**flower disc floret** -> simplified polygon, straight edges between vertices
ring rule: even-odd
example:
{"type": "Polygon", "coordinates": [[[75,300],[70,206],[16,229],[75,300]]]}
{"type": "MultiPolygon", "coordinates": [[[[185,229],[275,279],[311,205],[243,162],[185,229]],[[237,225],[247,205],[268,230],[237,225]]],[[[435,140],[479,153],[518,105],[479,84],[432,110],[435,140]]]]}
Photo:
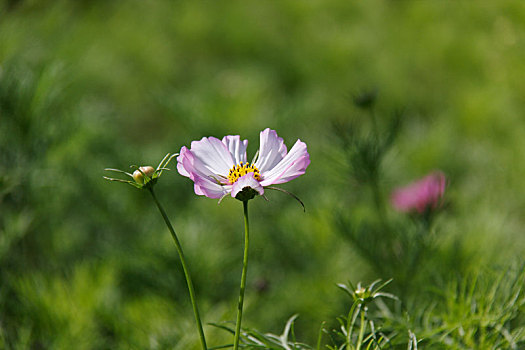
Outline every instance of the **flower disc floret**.
{"type": "Polygon", "coordinates": [[[250,163],[249,162],[245,163],[244,165],[242,161],[238,165],[234,166],[229,172],[228,179],[230,184],[234,184],[239,178],[247,174],[252,173],[255,180],[260,181],[261,179],[260,173],[256,166],[254,165],[250,165],[250,163]]]}
{"type": "Polygon", "coordinates": [[[194,182],[194,190],[197,195],[202,195],[212,198],[221,198],[229,194],[235,198],[237,194],[247,188],[251,188],[260,195],[264,195],[264,188],[276,184],[284,183],[304,174],[310,162],[306,144],[298,139],[289,152],[282,138],[280,138],[274,130],[267,128],[260,133],[260,148],[252,162],[247,162],[246,150],[248,144],[248,140],[241,140],[239,135],[231,136],[226,136],[221,140],[214,137],[205,137],[198,141],[193,141],[190,148],[182,147],[177,162],[177,168],[180,174],[189,178],[194,182]]]}

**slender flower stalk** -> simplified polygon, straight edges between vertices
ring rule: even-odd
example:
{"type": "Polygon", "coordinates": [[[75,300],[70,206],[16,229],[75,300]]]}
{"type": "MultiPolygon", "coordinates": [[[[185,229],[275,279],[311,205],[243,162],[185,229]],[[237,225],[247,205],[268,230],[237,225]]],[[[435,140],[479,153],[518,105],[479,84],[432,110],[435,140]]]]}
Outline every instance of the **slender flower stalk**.
{"type": "Polygon", "coordinates": [[[245,241],[243,261],[243,265],[241,277],[240,290],[237,313],[236,326],[234,338],[234,345],[233,349],[236,350],[238,349],[241,329],[242,315],[243,310],[244,296],[246,284],[247,269],[248,261],[249,237],[249,229],[248,206],[248,201],[243,201],[244,214],[245,234],[245,241]]]}
{"type": "Polygon", "coordinates": [[[133,165],[130,167],[136,169],[132,174],[118,169],[113,169],[109,168],[104,170],[125,174],[133,179],[127,180],[116,178],[112,178],[104,176],[106,180],[126,183],[140,189],[147,189],[150,193],[166,224],[170,232],[175,244],[183,269],[190,297],[201,344],[203,350],[207,350],[207,346],[199,313],[193,285],[182,247],[174,229],[165,211],[155,195],[153,188],[159,178],[164,170],[169,170],[166,166],[177,154],[170,154],[168,153],[160,163],[156,169],[150,166],[139,166],[133,165]]]}
{"type": "Polygon", "coordinates": [[[360,309],[361,320],[360,321],[360,331],[358,337],[357,343],[356,350],[360,350],[363,343],[364,335],[366,328],[365,316],[366,312],[366,307],[362,305],[360,309]]]}
{"type": "Polygon", "coordinates": [[[346,332],[346,348],[347,350],[351,350],[351,346],[352,336],[353,330],[357,315],[355,314],[354,313],[356,307],[362,308],[361,307],[361,305],[356,302],[355,301],[349,312],[347,317],[346,332]]]}
{"type": "Polygon", "coordinates": [[[196,300],[195,293],[192,281],[182,248],[181,244],[165,211],[156,197],[152,187],[150,187],[149,191],[167,226],[170,232],[175,244],[178,253],[180,258],[186,280],[194,314],[195,319],[197,326],[199,334],[200,340],[203,350],[207,350],[206,342],[196,300]]]}

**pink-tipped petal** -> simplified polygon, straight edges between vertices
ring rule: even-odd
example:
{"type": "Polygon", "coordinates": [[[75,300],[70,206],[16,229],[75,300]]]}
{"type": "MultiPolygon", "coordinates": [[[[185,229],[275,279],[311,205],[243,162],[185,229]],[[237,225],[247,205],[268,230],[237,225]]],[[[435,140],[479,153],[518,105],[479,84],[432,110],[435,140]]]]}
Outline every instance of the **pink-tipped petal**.
{"type": "Polygon", "coordinates": [[[254,165],[259,169],[260,172],[264,172],[271,169],[276,165],[286,156],[287,152],[287,148],[282,138],[277,135],[276,131],[267,128],[260,133],[260,145],[258,158],[254,165]]]}
{"type": "Polygon", "coordinates": [[[214,137],[205,137],[198,141],[193,141],[191,144],[191,152],[197,160],[198,159],[207,168],[210,173],[215,174],[227,175],[229,171],[235,164],[232,156],[226,145],[220,140],[214,137]]]}
{"type": "Polygon", "coordinates": [[[188,173],[188,177],[193,180],[199,177],[208,178],[217,176],[212,172],[198,159],[194,155],[190,149],[185,152],[180,157],[179,164],[181,164],[181,168],[188,173]]]}
{"type": "Polygon", "coordinates": [[[221,179],[215,174],[211,173],[209,169],[198,159],[193,155],[192,151],[184,147],[183,148],[177,160],[178,161],[177,168],[180,174],[188,177],[195,182],[194,188],[196,195],[204,195],[211,198],[219,198],[228,192],[229,188],[231,191],[231,186],[223,186],[220,182],[221,179]]]}
{"type": "Polygon", "coordinates": [[[310,163],[310,160],[308,156],[305,156],[298,159],[291,164],[279,175],[275,177],[264,180],[260,183],[264,186],[268,186],[274,184],[280,184],[288,182],[304,174],[306,169],[310,163]]]}
{"type": "Polygon", "coordinates": [[[261,183],[262,186],[268,186],[274,184],[280,184],[292,180],[305,173],[306,169],[310,163],[309,155],[307,151],[307,147],[305,143],[299,140],[297,141],[287,155],[277,164],[271,169],[261,174],[262,178],[261,183]]]}
{"type": "Polygon", "coordinates": [[[190,177],[190,173],[186,170],[183,164],[183,159],[188,155],[185,153],[189,151],[186,146],[183,146],[181,149],[177,158],[177,169],[180,175],[187,177],[190,177]]]}
{"type": "Polygon", "coordinates": [[[244,188],[248,187],[251,188],[256,191],[261,195],[265,194],[264,193],[264,189],[259,182],[254,177],[253,173],[249,173],[239,178],[233,185],[231,191],[231,196],[235,198],[239,192],[241,192],[244,188]]]}
{"type": "Polygon", "coordinates": [[[223,186],[219,184],[211,179],[200,177],[196,177],[194,180],[194,190],[197,195],[203,195],[209,198],[220,198],[229,192],[228,190],[231,190],[231,186],[223,186]]]}
{"type": "Polygon", "coordinates": [[[246,149],[248,144],[248,140],[240,140],[240,136],[238,135],[233,136],[229,135],[230,136],[226,136],[221,140],[225,144],[233,158],[235,164],[239,164],[241,162],[246,163],[247,159],[246,158],[246,149]]]}

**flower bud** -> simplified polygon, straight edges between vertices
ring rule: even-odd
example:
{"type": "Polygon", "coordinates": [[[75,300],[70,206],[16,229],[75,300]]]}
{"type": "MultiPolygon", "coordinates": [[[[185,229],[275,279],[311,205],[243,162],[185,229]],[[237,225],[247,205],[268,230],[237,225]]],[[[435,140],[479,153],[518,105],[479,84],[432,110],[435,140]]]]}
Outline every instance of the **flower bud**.
{"type": "Polygon", "coordinates": [[[364,299],[366,296],[366,289],[362,287],[359,286],[354,292],[356,297],[362,299],[364,299]]]}
{"type": "Polygon", "coordinates": [[[133,172],[133,178],[136,182],[140,184],[144,184],[144,175],[145,175],[151,179],[155,171],[154,167],[148,166],[143,166],[133,172]]]}

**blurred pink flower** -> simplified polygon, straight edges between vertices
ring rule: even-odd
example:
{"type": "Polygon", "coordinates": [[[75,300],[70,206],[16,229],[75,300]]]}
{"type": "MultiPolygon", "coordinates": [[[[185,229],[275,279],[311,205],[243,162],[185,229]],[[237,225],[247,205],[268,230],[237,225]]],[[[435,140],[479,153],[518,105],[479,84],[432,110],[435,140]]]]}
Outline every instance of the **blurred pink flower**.
{"type": "Polygon", "coordinates": [[[445,174],[440,171],[436,171],[419,180],[408,185],[397,189],[392,193],[391,200],[393,207],[397,210],[403,212],[414,212],[423,213],[429,209],[435,209],[441,204],[441,200],[443,196],[446,184],[445,174]]]}
{"type": "Polygon", "coordinates": [[[183,146],[177,159],[177,169],[180,174],[189,178],[194,181],[194,190],[197,195],[202,195],[212,198],[221,198],[229,194],[235,198],[239,192],[248,187],[262,195],[264,191],[264,187],[287,182],[303,174],[310,162],[306,144],[298,139],[289,152],[283,141],[274,130],[267,128],[260,133],[260,148],[251,164],[247,162],[246,149],[248,144],[248,140],[241,140],[239,135],[231,136],[226,136],[221,140],[214,137],[205,137],[198,141],[192,141],[190,149],[183,146]]]}

